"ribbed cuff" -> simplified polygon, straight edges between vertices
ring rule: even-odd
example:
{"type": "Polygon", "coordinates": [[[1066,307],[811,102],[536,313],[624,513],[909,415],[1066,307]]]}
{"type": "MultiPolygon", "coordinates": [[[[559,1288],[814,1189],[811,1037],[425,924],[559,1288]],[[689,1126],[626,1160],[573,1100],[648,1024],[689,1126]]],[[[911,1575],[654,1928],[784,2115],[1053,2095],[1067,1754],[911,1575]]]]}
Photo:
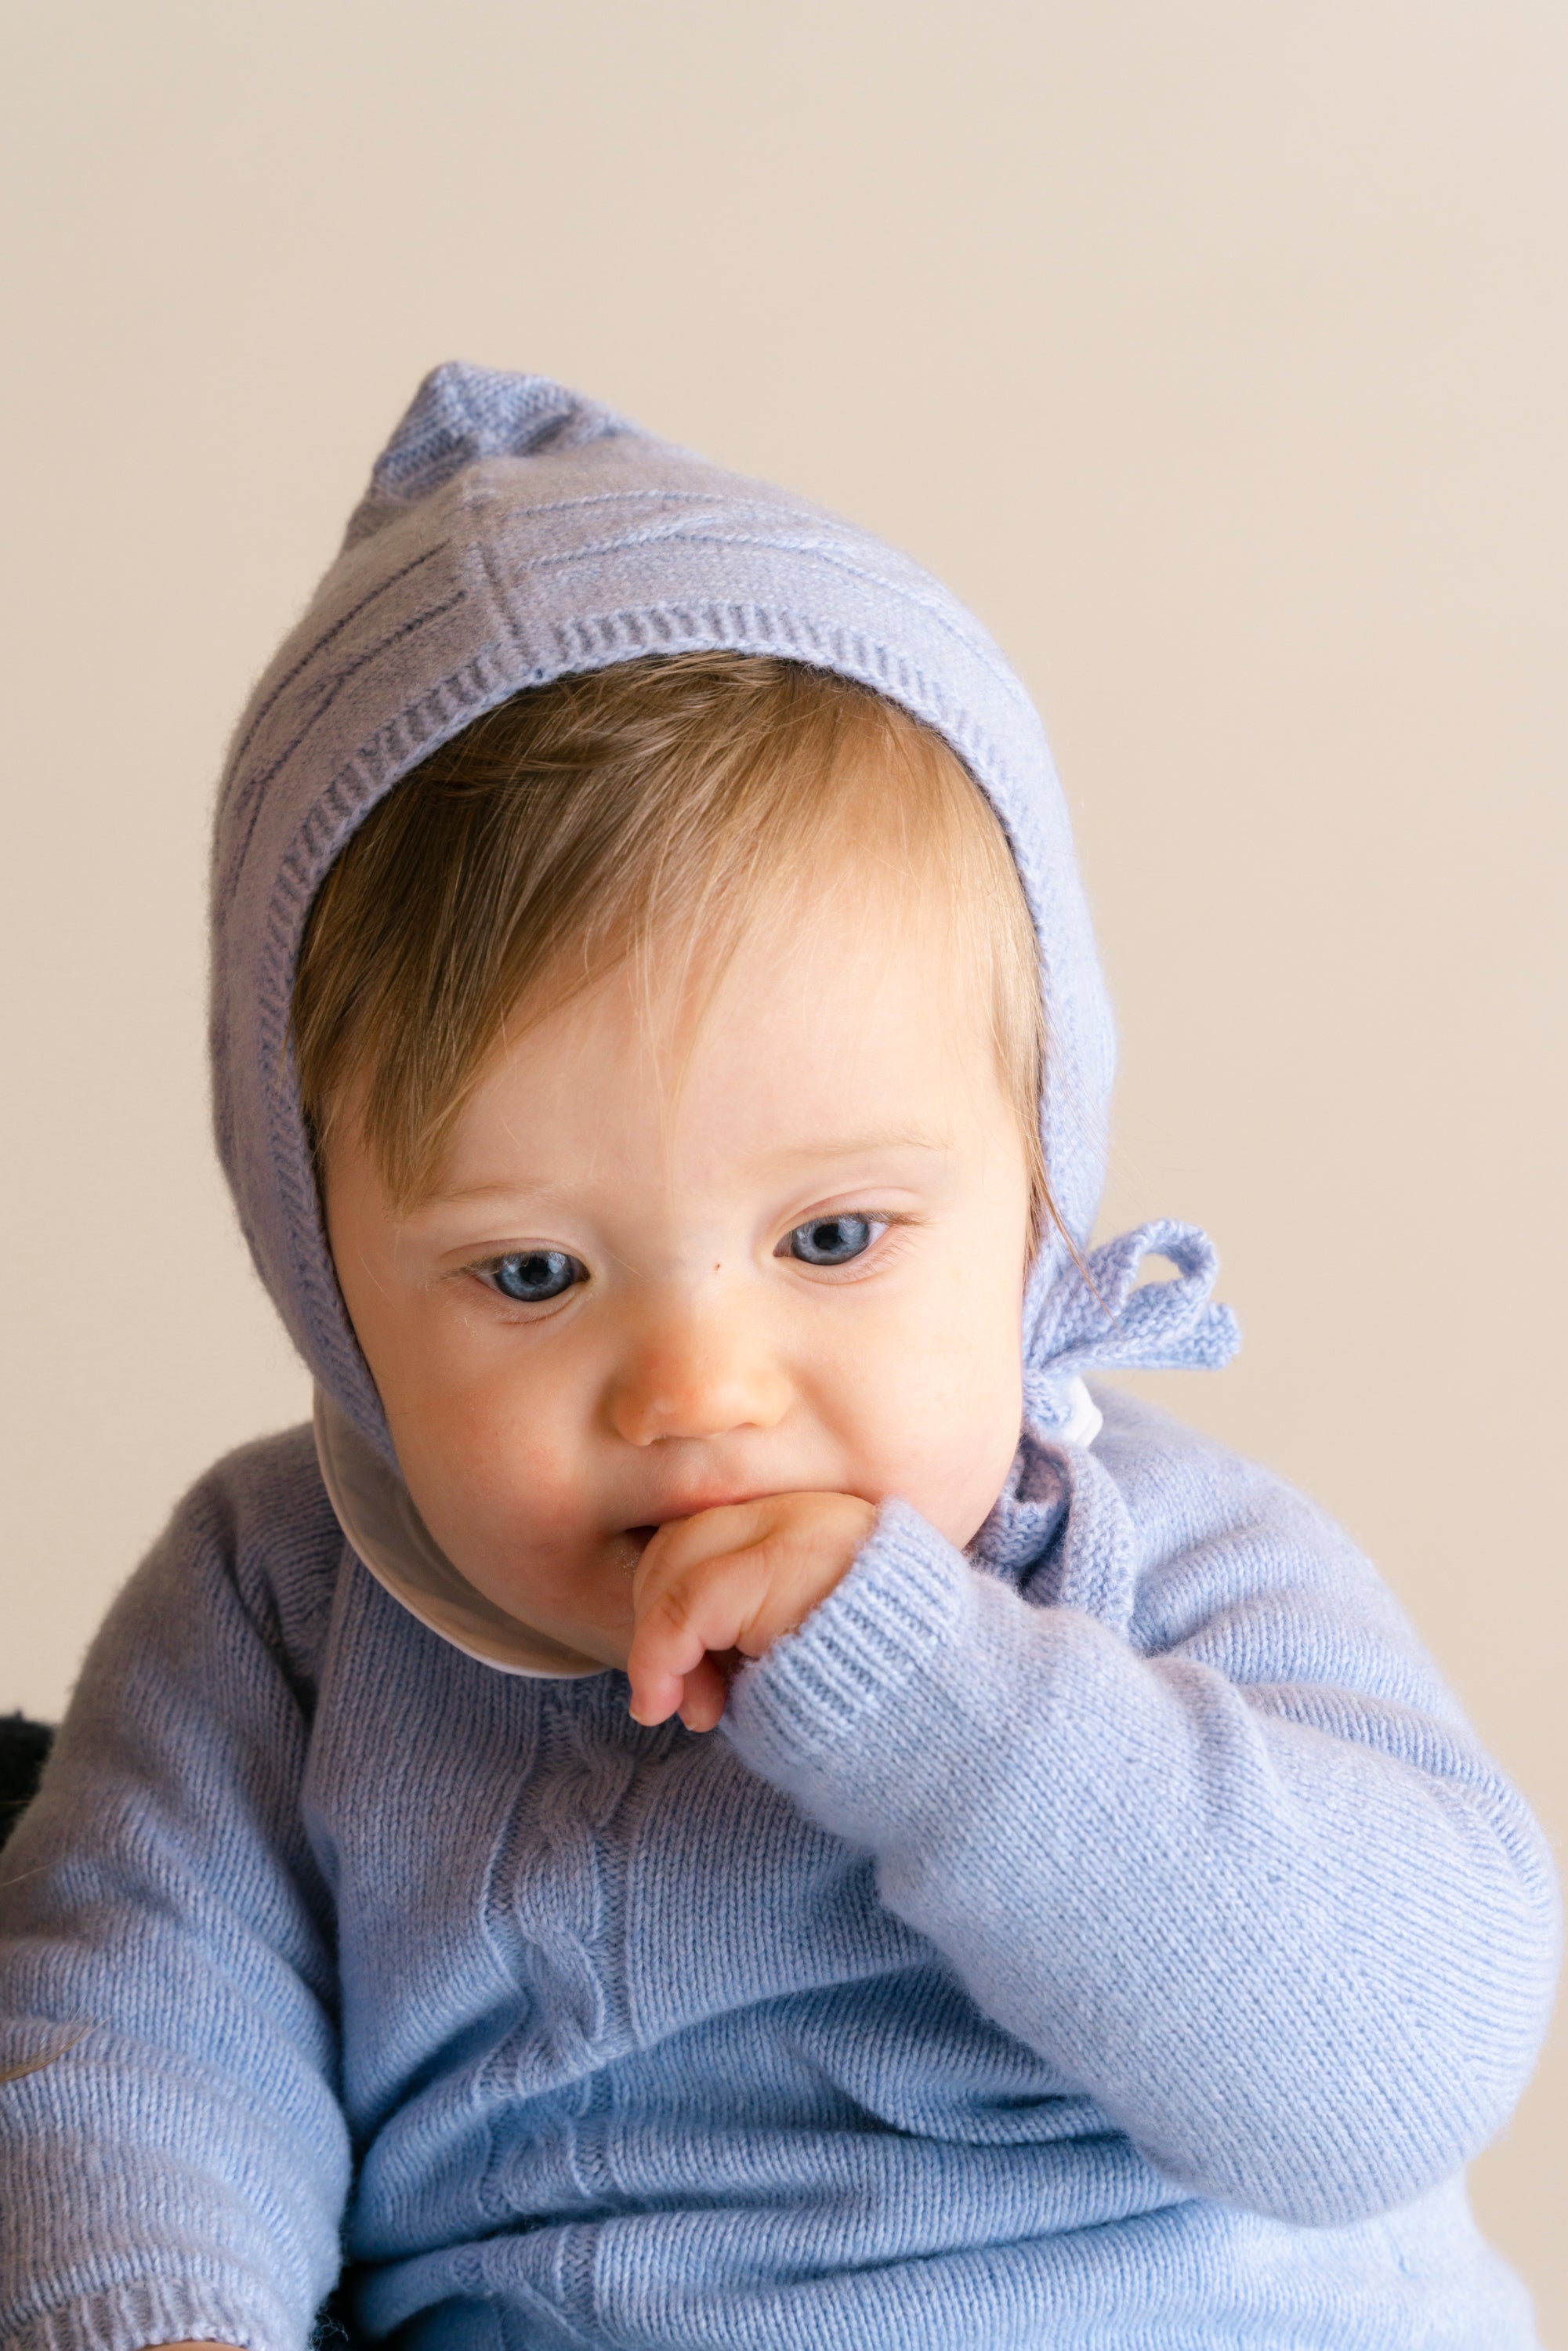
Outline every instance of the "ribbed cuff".
{"type": "Polygon", "coordinates": [[[800,1628],[740,1673],[732,1687],[723,1721],[726,1732],[747,1765],[778,1784],[789,1785],[863,1736],[884,1708],[926,1679],[934,1658],[951,1649],[971,1606],[972,1568],[962,1553],[904,1501],[885,1503],[850,1572],[800,1628]]]}
{"type": "Polygon", "coordinates": [[[193,2341],[237,2346],[237,2351],[303,2351],[305,2336],[277,2316],[258,2324],[256,2313],[243,2314],[183,2282],[141,2280],[110,2288],[39,2314],[2,2341],[0,2351],[144,2351],[144,2346],[193,2341]]]}

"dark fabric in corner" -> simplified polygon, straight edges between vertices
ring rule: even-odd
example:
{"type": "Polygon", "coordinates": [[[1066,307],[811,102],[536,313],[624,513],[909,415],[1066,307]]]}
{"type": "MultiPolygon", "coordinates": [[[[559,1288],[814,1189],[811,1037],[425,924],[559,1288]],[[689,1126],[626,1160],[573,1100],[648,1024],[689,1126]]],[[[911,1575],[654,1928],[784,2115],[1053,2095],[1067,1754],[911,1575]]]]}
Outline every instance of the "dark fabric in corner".
{"type": "Polygon", "coordinates": [[[0,1847],[5,1844],[20,1815],[36,1792],[54,1736],[53,1726],[28,1719],[18,1711],[0,1718],[0,1847]]]}

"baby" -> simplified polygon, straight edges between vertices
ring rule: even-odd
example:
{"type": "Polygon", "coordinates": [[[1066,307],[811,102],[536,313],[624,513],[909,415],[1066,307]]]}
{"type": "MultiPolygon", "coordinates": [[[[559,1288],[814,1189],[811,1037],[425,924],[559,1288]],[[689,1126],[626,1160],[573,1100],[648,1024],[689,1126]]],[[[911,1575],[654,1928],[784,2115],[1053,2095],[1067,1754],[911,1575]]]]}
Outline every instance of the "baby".
{"type": "Polygon", "coordinates": [[[1113,1038],[1061,801],[1028,699],[977,623],[925,574],[840,521],[712,468],[543,380],[450,366],[429,379],[387,450],[317,600],[256,691],[225,783],[214,861],[213,1040],[218,1142],[256,1263],[318,1384],[314,1426],[242,1448],[193,1489],[99,1635],[43,1785],[5,1857],[0,2090],[0,2346],[50,2351],[193,2343],[299,2351],[330,2295],[329,2336],[429,2351],[894,2351],[1531,2346],[1529,2300],[1469,2218],[1461,2167],[1505,2120],[1533,2062],[1554,1978],[1555,1887],[1540,1838],[1370,1568],[1311,1503],[1089,1372],[1224,1362],[1236,1343],[1203,1235],[1160,1222],[1093,1250],[1113,1038]]]}

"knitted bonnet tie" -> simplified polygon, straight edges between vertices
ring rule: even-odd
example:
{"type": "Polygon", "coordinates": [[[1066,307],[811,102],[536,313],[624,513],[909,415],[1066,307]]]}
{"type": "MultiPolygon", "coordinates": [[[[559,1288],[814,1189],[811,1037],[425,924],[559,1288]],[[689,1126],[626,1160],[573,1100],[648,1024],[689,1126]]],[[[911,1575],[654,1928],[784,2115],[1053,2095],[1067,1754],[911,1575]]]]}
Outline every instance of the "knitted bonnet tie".
{"type": "Polygon", "coordinates": [[[1230,1360],[1239,1346],[1239,1328],[1233,1310],[1210,1299],[1218,1264],[1214,1244],[1200,1228],[1172,1219],[1153,1219],[1109,1241],[1064,1271],[1028,1306],[1024,1336],[1025,1426],[1039,1441],[1088,1444],[1095,1432],[1085,1428],[1085,1403],[1097,1428],[1101,1420],[1082,1382],[1086,1371],[1219,1368],[1230,1360]],[[1177,1270],[1175,1280],[1137,1283],[1141,1265],[1150,1256],[1164,1258],[1177,1270]]]}
{"type": "Polygon", "coordinates": [[[1005,1488],[970,1549],[977,1562],[1008,1580],[1035,1603],[1078,1607],[1125,1636],[1134,1619],[1140,1564],[1134,1530],[1119,1486],[1092,1448],[1104,1421],[1083,1380],[1087,1371],[1218,1368],[1235,1354],[1240,1336],[1233,1310],[1210,1300],[1218,1261],[1212,1242],[1198,1228],[1160,1218],[1122,1234],[1031,1293],[1024,1320],[1024,1430],[1005,1488]],[[1137,1282],[1142,1263],[1149,1256],[1166,1258],[1176,1270],[1173,1280],[1137,1282]]]}

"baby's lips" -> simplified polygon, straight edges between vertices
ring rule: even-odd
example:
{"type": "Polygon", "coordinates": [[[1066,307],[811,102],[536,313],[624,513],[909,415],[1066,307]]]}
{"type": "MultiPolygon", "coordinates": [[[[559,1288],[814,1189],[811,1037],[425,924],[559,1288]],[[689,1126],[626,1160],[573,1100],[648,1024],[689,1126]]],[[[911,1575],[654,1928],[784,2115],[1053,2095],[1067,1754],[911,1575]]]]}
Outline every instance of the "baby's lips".
{"type": "Polygon", "coordinates": [[[646,1541],[664,1525],[698,1517],[717,1510],[737,1508],[775,1499],[779,1493],[792,1490],[789,1489],[760,1488],[747,1490],[716,1490],[681,1498],[666,1507],[660,1507],[657,1518],[646,1525],[629,1528],[624,1531],[646,1541]]]}

